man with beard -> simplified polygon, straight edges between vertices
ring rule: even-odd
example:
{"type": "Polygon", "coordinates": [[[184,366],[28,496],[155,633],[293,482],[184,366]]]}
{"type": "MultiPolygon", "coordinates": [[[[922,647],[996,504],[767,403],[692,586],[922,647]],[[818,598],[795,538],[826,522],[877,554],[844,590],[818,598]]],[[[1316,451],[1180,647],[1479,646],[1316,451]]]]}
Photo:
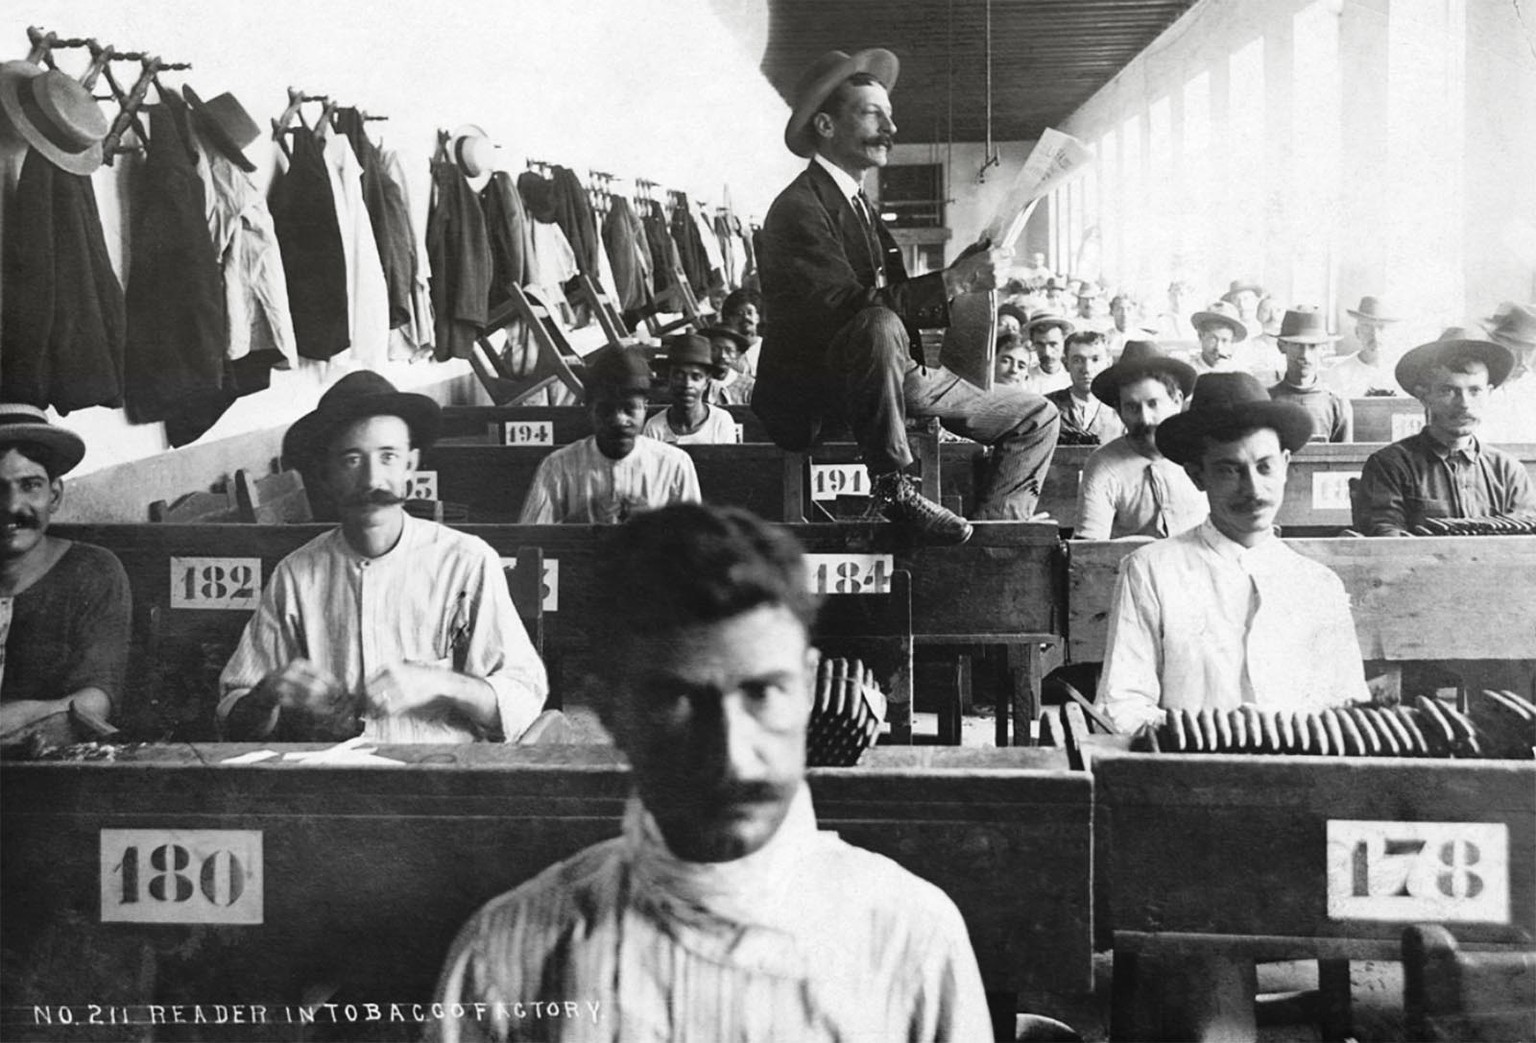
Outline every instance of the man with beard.
{"type": "Polygon", "coordinates": [[[815,445],[829,421],[850,425],[872,479],[871,514],[885,517],[918,541],[936,545],[962,544],[973,532],[970,522],[920,494],[907,434],[907,417],[935,417],[951,432],[994,448],[978,493],[978,519],[1023,520],[1032,515],[1056,440],[1056,410],[1040,396],[1015,386],[983,390],[942,366],[928,367],[920,357],[920,331],[948,326],[951,300],[960,294],[995,289],[1008,255],[976,244],[945,269],[909,279],[896,243],[860,187],[865,173],[888,164],[896,130],[888,94],[899,72],[896,56],[879,48],[851,55],[830,51],[811,66],[796,86],[785,144],[810,163],[772,203],[760,235],[761,278],[768,320],[752,404],[775,444],[797,453],[815,445]]]}
{"type": "Polygon", "coordinates": [[[464,1040],[977,1040],[994,1038],[975,957],[956,906],[942,891],[888,860],[819,830],[805,775],[807,733],[819,656],[809,643],[816,612],[801,551],[791,535],[739,509],[683,505],[641,515],[614,532],[600,549],[596,585],[605,592],[591,626],[606,642],[595,692],[603,722],[630,764],[633,787],[620,836],[587,848],[481,908],[458,934],[441,973],[437,999],[443,1009],[486,1012],[434,1021],[433,1033],[446,1043],[464,1040]],[[533,1005],[571,1002],[592,1007],[595,1022],[523,1016],[533,1005]]]}
{"type": "Polygon", "coordinates": [[[668,340],[668,351],[664,359],[668,388],[672,401],[669,407],[647,420],[642,430],[642,435],[672,444],[729,444],[737,442],[735,422],[727,409],[710,403],[716,388],[715,382],[726,376],[726,367],[718,361],[710,340],[702,332],[672,335],[668,340]]]}
{"type": "Polygon", "coordinates": [[[381,743],[445,743],[516,739],[539,713],[547,693],[546,673],[513,607],[499,557],[483,540],[406,514],[403,500],[421,449],[433,443],[440,424],[439,406],[427,396],[399,393],[385,378],[367,370],[345,375],[323,395],[316,409],[292,424],[284,439],[284,458],[322,482],[340,512],[341,525],[293,552],[278,564],[222,676],[218,718],[232,740],[331,741],[361,734],[381,743]]]}
{"type": "Polygon", "coordinates": [[[1091,331],[1080,331],[1072,334],[1066,339],[1066,366],[1071,382],[1069,387],[1054,391],[1045,396],[1057,407],[1060,417],[1059,445],[1102,445],[1124,434],[1125,429],[1116,408],[1101,401],[1092,394],[1092,382],[1110,363],[1105,336],[1091,331]]]}
{"type": "Polygon", "coordinates": [[[86,447],[77,434],[50,423],[43,411],[31,405],[0,404],[0,737],[68,713],[106,722],[122,699],[127,664],[132,600],[126,573],[117,558],[106,549],[49,535],[49,523],[62,504],[64,475],[81,461],[86,447]]]}
{"type": "Polygon", "coordinates": [[[1209,500],[1209,519],[1192,529],[1136,550],[1123,561],[1112,600],[1098,702],[1117,729],[1125,734],[1162,721],[1165,710],[1228,711],[1249,703],[1261,710],[1309,711],[1368,699],[1362,660],[1345,588],[1334,572],[1287,547],[1274,530],[1274,519],[1282,505],[1290,456],[1310,439],[1312,424],[1307,411],[1289,402],[1271,400],[1261,383],[1247,372],[1201,376],[1191,409],[1160,424],[1155,441],[1166,458],[1183,467],[1209,500]]]}
{"type": "Polygon", "coordinates": [[[603,349],[585,374],[587,406],[594,434],[549,454],[538,467],[519,515],[520,524],[611,524],[625,521],[631,514],[677,502],[696,502],[702,499],[693,460],[679,448],[643,435],[651,377],[650,368],[640,353],[631,349],[603,349]]]}
{"type": "Polygon", "coordinates": [[[1328,333],[1322,314],[1314,307],[1299,307],[1286,312],[1277,336],[1278,347],[1285,360],[1284,378],[1269,389],[1272,398],[1293,403],[1307,410],[1313,421],[1313,441],[1338,443],[1353,441],[1353,410],[1350,401],[1323,385],[1320,378],[1324,348],[1340,338],[1328,333]]]}
{"type": "Polygon", "coordinates": [[[1101,446],[1088,457],[1080,480],[1075,538],[1100,540],[1136,536],[1167,537],[1202,522],[1208,512],[1205,497],[1181,467],[1165,458],[1158,448],[1155,433],[1160,424],[1180,413],[1195,386],[1195,373],[1187,363],[1165,356],[1154,342],[1129,341],[1119,362],[1100,373],[1092,382],[1091,391],[1100,402],[1117,411],[1126,433],[1101,446]]]}
{"type": "Polygon", "coordinates": [[[1406,536],[1427,519],[1505,516],[1526,520],[1536,519],[1536,493],[1526,469],[1518,459],[1483,442],[1476,436],[1489,405],[1491,392],[1505,382],[1515,361],[1506,347],[1488,340],[1467,339],[1461,330],[1452,329],[1449,338],[1423,344],[1406,353],[1395,368],[1399,385],[1423,404],[1427,418],[1423,430],[1373,453],[1364,463],[1354,507],[1353,528],[1368,536],[1406,536]]]}

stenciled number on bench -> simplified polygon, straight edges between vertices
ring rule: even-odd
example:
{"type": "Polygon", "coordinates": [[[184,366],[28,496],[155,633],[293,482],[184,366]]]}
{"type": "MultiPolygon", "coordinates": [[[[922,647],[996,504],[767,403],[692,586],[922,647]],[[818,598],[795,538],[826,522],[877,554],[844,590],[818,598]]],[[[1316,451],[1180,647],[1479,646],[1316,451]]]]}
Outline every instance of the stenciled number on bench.
{"type": "Polygon", "coordinates": [[[1314,510],[1334,510],[1349,511],[1351,507],[1349,488],[1349,480],[1360,478],[1361,472],[1324,471],[1312,473],[1312,506],[1314,510]]]}
{"type": "MultiPolygon", "coordinates": [[[[542,582],[541,587],[543,609],[546,613],[558,611],[559,603],[559,559],[547,557],[543,560],[542,582]]],[[[500,559],[504,569],[510,570],[516,568],[517,558],[504,556],[500,559]]]]}
{"type": "Polygon", "coordinates": [[[100,835],[100,894],[102,922],[263,924],[263,852],[261,831],[235,830],[130,830],[102,829],[100,835]]]}
{"type": "Polygon", "coordinates": [[[251,611],[257,607],[262,587],[262,564],[259,558],[172,557],[170,561],[170,608],[179,609],[251,611]]]}
{"type": "Polygon", "coordinates": [[[407,484],[406,496],[410,499],[430,500],[438,500],[438,478],[436,470],[420,470],[413,473],[407,484]]]}
{"type": "Polygon", "coordinates": [[[1405,822],[1330,820],[1327,824],[1327,907],[1330,920],[1509,923],[1508,828],[1505,823],[1405,822]]]}
{"type": "Polygon", "coordinates": [[[503,424],[503,444],[513,446],[548,446],[554,443],[552,423],[548,421],[508,421],[503,424]]]}
{"type": "Polygon", "coordinates": [[[858,463],[842,464],[811,464],[811,495],[813,501],[829,501],[841,496],[870,496],[870,483],[866,466],[858,463]]]}
{"type": "Polygon", "coordinates": [[[819,594],[889,594],[891,574],[894,567],[893,556],[886,554],[856,554],[825,553],[806,555],[812,589],[819,594]]]}

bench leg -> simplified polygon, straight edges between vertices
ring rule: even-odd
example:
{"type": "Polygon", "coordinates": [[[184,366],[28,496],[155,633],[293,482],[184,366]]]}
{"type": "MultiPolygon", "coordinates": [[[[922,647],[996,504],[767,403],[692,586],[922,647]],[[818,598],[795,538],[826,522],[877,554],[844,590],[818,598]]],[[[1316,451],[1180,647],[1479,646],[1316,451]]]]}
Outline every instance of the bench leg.
{"type": "Polygon", "coordinates": [[[1257,1039],[1255,1000],[1257,989],[1257,971],[1255,961],[1247,955],[1218,952],[1180,952],[1176,961],[1165,961],[1158,969],[1161,1031],[1157,1038],[1197,1041],[1204,1043],[1252,1041],[1257,1039]]]}
{"type": "Polygon", "coordinates": [[[1319,988],[1318,1001],[1318,1019],[1323,1040],[1342,1041],[1352,1036],[1352,1003],[1350,961],[1346,959],[1320,959],[1318,963],[1319,988]]]}
{"type": "Polygon", "coordinates": [[[1008,658],[1012,688],[1012,704],[1013,727],[1012,746],[1037,746],[1038,715],[1040,704],[1040,694],[1044,671],[1040,645],[1033,641],[1022,644],[1009,644],[1008,658]]]}

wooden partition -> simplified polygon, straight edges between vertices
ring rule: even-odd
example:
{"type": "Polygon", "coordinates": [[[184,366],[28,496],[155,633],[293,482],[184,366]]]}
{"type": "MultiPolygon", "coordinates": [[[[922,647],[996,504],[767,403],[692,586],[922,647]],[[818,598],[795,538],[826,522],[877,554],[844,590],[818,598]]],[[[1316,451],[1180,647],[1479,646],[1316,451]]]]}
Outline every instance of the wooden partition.
{"type": "MultiPolygon", "coordinates": [[[[220,763],[255,746],[201,745],[130,750],[114,763],[6,763],[0,766],[4,843],[0,847],[0,876],[7,901],[3,949],[8,978],[5,1038],[85,1038],[79,1025],[50,1034],[33,1028],[33,1005],[128,1005],[142,1018],[147,1004],[220,1004],[265,1004],[276,1021],[307,992],[336,1003],[427,1003],[449,942],[477,906],[588,845],[617,834],[629,781],[615,750],[590,747],[506,748],[480,745],[383,747],[380,754],[410,762],[394,769],[308,765],[280,760],[240,767],[220,763]],[[184,887],[157,869],[171,847],[181,847],[184,887]]],[[[950,893],[964,916],[989,989],[1030,995],[1090,989],[1092,779],[1069,770],[1056,750],[872,750],[858,768],[812,770],[810,780],[821,827],[890,857],[950,893]]],[[[295,1025],[275,1028],[196,1026],[196,1039],[295,1039],[295,1025]]]]}
{"type": "MultiPolygon", "coordinates": [[[[591,434],[592,428],[587,409],[582,406],[451,406],[443,408],[441,435],[443,439],[499,445],[562,445],[572,443],[591,434]]],[[[743,443],[765,443],[769,441],[761,421],[749,406],[713,407],[725,408],[740,427],[743,443]]]]}
{"type": "Polygon", "coordinates": [[[1391,443],[1407,437],[1422,427],[1424,416],[1423,406],[1418,400],[1404,395],[1351,399],[1354,422],[1354,435],[1356,443],[1391,443]]]}

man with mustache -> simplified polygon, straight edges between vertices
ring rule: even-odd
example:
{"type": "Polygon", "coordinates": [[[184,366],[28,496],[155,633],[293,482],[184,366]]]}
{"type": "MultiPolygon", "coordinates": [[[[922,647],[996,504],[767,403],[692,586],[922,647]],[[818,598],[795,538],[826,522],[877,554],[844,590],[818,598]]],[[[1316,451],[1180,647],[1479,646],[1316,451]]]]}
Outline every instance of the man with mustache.
{"type": "Polygon", "coordinates": [[[1066,366],[1070,379],[1069,386],[1049,393],[1046,397],[1057,407],[1060,417],[1060,445],[1102,445],[1124,434],[1125,429],[1115,406],[1105,403],[1092,394],[1092,383],[1109,365],[1108,347],[1105,336],[1093,331],[1079,331],[1068,336],[1066,342],[1066,366]]]}
{"type": "Polygon", "coordinates": [[[588,848],[481,908],[458,934],[440,977],[438,999],[446,1011],[487,1004],[488,1017],[444,1018],[433,1027],[441,1041],[551,1039],[658,1040],[977,1040],[994,1038],[975,958],[959,913],[946,894],[891,862],[819,830],[805,777],[807,732],[819,657],[810,642],[816,611],[802,552],[792,536],[740,509],[681,504],[638,516],[615,531],[600,549],[597,584],[606,593],[591,624],[606,642],[600,682],[593,686],[602,720],[632,767],[633,788],[620,836],[588,848]],[[509,1001],[593,1004],[597,1021],[521,1019],[509,1001]]]}
{"type": "Polygon", "coordinates": [[[1353,528],[1368,536],[1406,536],[1427,519],[1503,516],[1526,520],[1536,519],[1536,496],[1528,472],[1519,460],[1477,438],[1492,392],[1504,382],[1514,366],[1514,358],[1505,346],[1487,340],[1469,339],[1463,329],[1452,328],[1436,341],[1414,347],[1396,364],[1395,377],[1404,390],[1424,404],[1426,424],[1419,432],[1373,453],[1365,462],[1354,502],[1353,528]]]}
{"type": "Polygon", "coordinates": [[[1217,373],[1200,376],[1190,409],[1159,424],[1155,441],[1165,457],[1182,466],[1209,501],[1209,518],[1197,527],[1140,548],[1123,560],[1112,601],[1098,702],[1111,722],[1124,734],[1161,722],[1165,710],[1231,710],[1250,703],[1262,710],[1303,711],[1369,699],[1358,642],[1345,588],[1334,572],[1289,548],[1276,534],[1273,522],[1282,504],[1290,456],[1309,441],[1313,423],[1304,408],[1271,398],[1261,383],[1248,373],[1217,373]]]}
{"type": "MultiPolygon", "coordinates": [[[[518,519],[520,524],[614,524],[625,520],[632,514],[678,502],[697,502],[702,498],[693,461],[683,450],[643,434],[652,374],[642,354],[632,349],[610,349],[597,353],[584,375],[588,412],[595,434],[550,453],[540,464],[527,493],[518,519]]],[[[725,410],[716,408],[713,412],[729,417],[725,410]]]]}
{"type": "Polygon", "coordinates": [[[130,635],[131,597],[127,576],[119,560],[106,549],[49,535],[50,521],[63,502],[62,476],[78,464],[86,451],[81,437],[50,422],[41,408],[20,404],[0,404],[0,738],[40,724],[49,735],[72,735],[68,726],[54,730],[47,721],[66,722],[70,713],[107,722],[123,697],[130,635]]]}
{"type": "Polygon", "coordinates": [[[710,403],[715,398],[716,382],[726,377],[726,366],[719,362],[710,339],[702,332],[675,334],[667,339],[668,349],[664,362],[668,388],[672,401],[669,407],[647,420],[642,430],[643,435],[671,444],[729,444],[738,442],[734,420],[728,410],[710,403]]]}
{"type": "Polygon", "coordinates": [[[1293,402],[1306,410],[1313,418],[1313,441],[1339,443],[1353,441],[1353,412],[1351,402],[1324,385],[1320,379],[1325,348],[1341,338],[1327,332],[1324,316],[1314,307],[1302,306],[1286,311],[1277,335],[1278,349],[1285,359],[1284,377],[1269,389],[1273,399],[1293,402]]]}
{"type": "Polygon", "coordinates": [[[1197,376],[1212,372],[1233,372],[1240,368],[1235,360],[1235,345],[1247,338],[1249,330],[1232,305],[1224,300],[1212,304],[1206,310],[1195,313],[1189,320],[1198,337],[1199,353],[1192,363],[1197,376]]]}
{"type": "Polygon", "coordinates": [[[772,204],[760,234],[761,281],[768,319],[752,403],[774,442],[791,451],[805,451],[817,442],[826,423],[845,422],[851,427],[872,479],[871,511],[899,525],[918,541],[936,545],[964,543],[974,530],[968,521],[920,495],[906,429],[907,416],[934,416],[954,434],[995,447],[979,495],[978,519],[1026,519],[1032,515],[1056,440],[1057,412],[1042,396],[1018,387],[979,388],[942,366],[926,366],[921,355],[920,331],[949,325],[949,300],[962,293],[995,289],[1008,255],[977,245],[941,271],[909,278],[894,240],[860,186],[863,175],[888,163],[896,129],[887,91],[895,84],[899,63],[891,52],[876,48],[852,54],[830,51],[809,68],[796,87],[784,141],[792,152],[811,161],[772,204]]]}
{"type": "Polygon", "coordinates": [[[349,373],[327,390],[315,410],[294,422],[284,438],[283,457],[325,487],[340,512],[340,526],[289,554],[276,568],[220,680],[219,722],[231,740],[334,741],[359,734],[382,743],[446,743],[516,739],[540,712],[547,692],[546,673],[512,604],[498,554],[483,540],[407,514],[402,505],[421,450],[434,442],[441,421],[438,404],[425,396],[398,392],[385,378],[368,370],[349,373]]]}

